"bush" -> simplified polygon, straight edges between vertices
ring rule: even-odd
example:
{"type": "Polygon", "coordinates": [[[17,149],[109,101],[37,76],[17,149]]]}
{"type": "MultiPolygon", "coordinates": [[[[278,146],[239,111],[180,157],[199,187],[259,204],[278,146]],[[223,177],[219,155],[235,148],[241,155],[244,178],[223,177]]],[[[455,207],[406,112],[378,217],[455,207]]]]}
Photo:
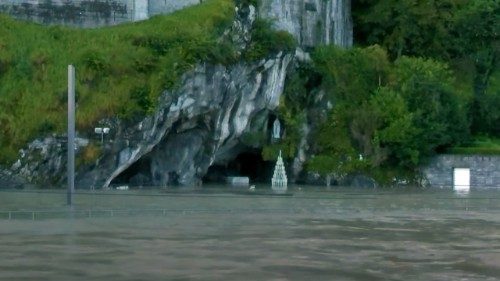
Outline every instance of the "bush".
{"type": "Polygon", "coordinates": [[[290,52],[296,48],[297,44],[292,35],[284,31],[276,31],[271,28],[272,25],[270,21],[261,19],[257,19],[253,25],[251,34],[252,38],[252,41],[249,47],[244,54],[244,58],[248,61],[253,61],[261,59],[273,54],[275,54],[281,51],[290,52]]]}
{"type": "Polygon", "coordinates": [[[92,143],[87,146],[83,148],[82,152],[77,156],[77,159],[76,166],[79,167],[83,165],[93,165],[102,153],[102,151],[101,147],[93,143],[92,143]]]}
{"type": "Polygon", "coordinates": [[[94,49],[94,50],[90,49],[92,50],[88,50],[83,53],[80,59],[81,63],[82,66],[92,71],[101,75],[105,75],[109,69],[110,68],[110,64],[107,60],[106,56],[94,49]]]}
{"type": "Polygon", "coordinates": [[[332,171],[341,171],[345,169],[340,162],[348,163],[344,158],[348,154],[352,162],[360,153],[374,171],[393,170],[397,168],[412,171],[425,161],[426,157],[442,151],[448,147],[459,144],[468,139],[466,111],[454,86],[453,75],[446,64],[429,59],[402,57],[392,64],[384,50],[377,46],[365,48],[355,48],[346,50],[335,47],[320,47],[313,55],[314,66],[322,76],[321,88],[329,97],[330,101],[334,106],[327,121],[321,125],[312,144],[318,157],[310,163],[309,168],[323,173],[331,167],[332,171]]]}

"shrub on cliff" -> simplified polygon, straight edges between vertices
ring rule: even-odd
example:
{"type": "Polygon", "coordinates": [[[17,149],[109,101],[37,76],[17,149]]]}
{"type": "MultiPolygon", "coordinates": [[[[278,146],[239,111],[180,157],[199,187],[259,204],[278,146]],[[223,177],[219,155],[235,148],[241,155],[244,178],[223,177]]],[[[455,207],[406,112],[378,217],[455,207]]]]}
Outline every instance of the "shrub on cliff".
{"type": "Polygon", "coordinates": [[[271,28],[272,24],[269,20],[257,19],[253,25],[251,36],[252,36],[252,41],[244,54],[244,58],[249,61],[253,61],[261,59],[273,54],[283,51],[289,52],[294,50],[296,48],[297,44],[292,35],[284,31],[277,31],[271,28]]]}

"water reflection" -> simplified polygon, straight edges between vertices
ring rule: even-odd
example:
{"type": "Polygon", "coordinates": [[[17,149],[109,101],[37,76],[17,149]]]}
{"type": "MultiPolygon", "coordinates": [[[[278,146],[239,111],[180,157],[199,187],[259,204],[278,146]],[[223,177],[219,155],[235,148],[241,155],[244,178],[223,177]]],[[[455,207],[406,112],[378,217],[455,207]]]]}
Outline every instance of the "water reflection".
{"type": "Polygon", "coordinates": [[[470,193],[470,189],[456,189],[455,188],[454,193],[457,197],[469,197],[470,193]]]}

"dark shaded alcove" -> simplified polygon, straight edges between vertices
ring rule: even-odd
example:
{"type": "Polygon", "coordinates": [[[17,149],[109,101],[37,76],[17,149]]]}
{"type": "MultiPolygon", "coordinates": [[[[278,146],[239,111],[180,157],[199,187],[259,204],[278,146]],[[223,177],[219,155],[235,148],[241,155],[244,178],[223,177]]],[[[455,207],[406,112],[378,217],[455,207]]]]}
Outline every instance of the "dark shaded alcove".
{"type": "Polygon", "coordinates": [[[129,185],[133,187],[144,187],[152,185],[150,167],[150,159],[146,157],[140,158],[140,160],[133,164],[124,171],[111,182],[111,186],[124,185],[129,185]]]}
{"type": "Polygon", "coordinates": [[[273,168],[273,162],[264,160],[261,155],[261,151],[254,151],[248,152],[249,151],[241,153],[233,160],[224,165],[214,165],[209,168],[207,173],[203,179],[203,183],[220,183],[225,182],[225,178],[233,176],[248,177],[252,183],[261,182],[269,182],[272,176],[273,168]]]}

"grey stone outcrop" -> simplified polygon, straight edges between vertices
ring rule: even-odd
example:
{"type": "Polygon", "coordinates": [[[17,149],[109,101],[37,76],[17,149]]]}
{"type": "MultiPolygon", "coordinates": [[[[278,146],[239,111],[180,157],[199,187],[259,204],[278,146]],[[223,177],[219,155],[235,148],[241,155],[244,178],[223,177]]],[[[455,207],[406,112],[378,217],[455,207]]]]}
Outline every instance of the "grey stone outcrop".
{"type": "Polygon", "coordinates": [[[261,0],[260,12],[264,18],[267,18],[273,21],[276,28],[287,31],[295,36],[301,46],[306,48],[316,46],[322,44],[324,45],[333,44],[344,47],[350,47],[353,43],[353,26],[351,14],[351,0],[261,0]]]}
{"type": "MultiPolygon", "coordinates": [[[[278,53],[266,59],[253,63],[242,62],[231,66],[213,65],[202,63],[184,75],[178,89],[174,91],[165,91],[159,99],[156,112],[135,124],[126,124],[117,119],[107,120],[105,126],[112,128],[108,141],[102,148],[102,154],[93,165],[79,167],[77,174],[77,187],[107,187],[126,170],[139,161],[145,161],[149,171],[141,170],[134,178],[158,186],[164,186],[172,184],[189,185],[201,184],[201,179],[212,164],[231,158],[231,154],[238,149],[242,135],[266,127],[268,113],[277,109],[284,86],[288,66],[293,58],[293,54],[278,53]]],[[[52,137],[33,142],[23,153],[13,169],[33,182],[47,183],[63,185],[65,178],[65,146],[52,137]]],[[[256,14],[252,6],[240,10],[232,29],[225,35],[238,41],[243,48],[250,38],[250,29],[256,14]]]]}
{"type": "MultiPolygon", "coordinates": [[[[90,163],[77,162],[76,186],[84,188],[95,187],[108,187],[126,175],[126,182],[141,185],[164,186],[175,184],[184,185],[198,185],[210,166],[227,163],[245,149],[243,138],[247,134],[265,133],[270,114],[277,110],[283,90],[288,69],[295,62],[309,60],[309,55],[299,49],[294,54],[278,53],[254,63],[241,62],[228,66],[199,63],[181,78],[180,86],[176,90],[163,92],[158,100],[156,112],[132,124],[115,118],[103,120],[99,126],[112,128],[101,148],[99,157],[90,163]]],[[[345,46],[352,45],[352,25],[350,21],[349,0],[323,0],[314,2],[317,11],[313,11],[311,2],[300,0],[286,1],[264,1],[259,13],[272,19],[282,9],[292,11],[275,24],[277,28],[283,27],[297,38],[302,47],[333,43],[345,46]],[[310,33],[313,22],[321,23],[313,37],[310,33]],[[339,10],[343,15],[334,15],[339,10]],[[306,13],[305,19],[300,13],[306,13]]],[[[22,151],[19,159],[11,170],[16,174],[25,177],[29,182],[53,186],[64,185],[66,178],[66,154],[64,140],[53,136],[34,141],[22,151]]],[[[224,34],[242,51],[251,40],[251,27],[259,12],[252,6],[239,6],[237,10],[237,16],[231,28],[224,34]]],[[[299,176],[307,157],[307,138],[310,130],[307,124],[303,124],[303,136],[292,166],[292,177],[299,176]]],[[[87,140],[81,138],[76,153],[82,153],[85,149],[87,140]]]]}
{"type": "Polygon", "coordinates": [[[4,169],[0,168],[0,189],[22,188],[26,187],[27,183],[26,180],[21,177],[20,177],[11,171],[7,169],[4,169]]]}
{"type": "MultiPolygon", "coordinates": [[[[51,0],[49,6],[47,0],[0,0],[0,12],[6,13],[20,19],[38,22],[44,24],[58,24],[89,28],[112,25],[133,21],[144,20],[159,14],[168,14],[184,8],[202,3],[202,0],[84,0],[69,1],[59,0],[51,0]]],[[[313,47],[319,44],[334,44],[344,47],[350,47],[353,42],[353,25],[351,17],[351,0],[262,0],[258,11],[262,17],[273,21],[275,27],[293,34],[303,48],[313,47]]]]}

